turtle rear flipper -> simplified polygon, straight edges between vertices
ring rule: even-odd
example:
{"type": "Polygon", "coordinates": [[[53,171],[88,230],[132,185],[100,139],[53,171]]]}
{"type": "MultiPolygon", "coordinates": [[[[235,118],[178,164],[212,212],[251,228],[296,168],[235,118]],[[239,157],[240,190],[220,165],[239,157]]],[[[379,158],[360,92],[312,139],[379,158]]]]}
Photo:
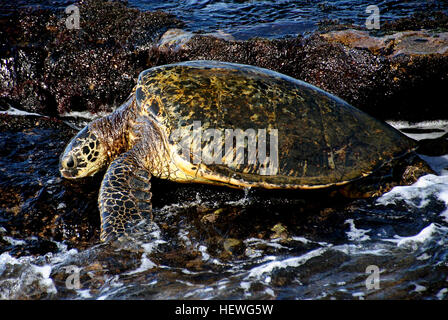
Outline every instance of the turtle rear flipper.
{"type": "Polygon", "coordinates": [[[135,156],[131,150],[116,159],[112,162],[103,179],[100,190],[99,197],[99,206],[101,218],[101,233],[100,237],[101,241],[107,241],[124,235],[128,235],[130,229],[136,225],[142,220],[150,217],[151,213],[151,200],[150,183],[151,173],[140,165],[135,156]]]}

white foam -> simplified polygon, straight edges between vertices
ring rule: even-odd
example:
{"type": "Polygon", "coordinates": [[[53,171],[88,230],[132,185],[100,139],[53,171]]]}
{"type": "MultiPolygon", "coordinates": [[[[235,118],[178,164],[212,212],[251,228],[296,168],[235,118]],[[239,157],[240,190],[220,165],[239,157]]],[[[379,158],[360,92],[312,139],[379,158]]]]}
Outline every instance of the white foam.
{"type": "Polygon", "coordinates": [[[90,289],[85,289],[81,290],[77,290],[78,295],[82,298],[85,299],[93,298],[92,297],[92,296],[90,292],[90,289]]]}
{"type": "Polygon", "coordinates": [[[64,203],[59,203],[57,207],[57,210],[61,210],[66,208],[66,204],[64,203]]]}
{"type": "Polygon", "coordinates": [[[25,111],[21,110],[11,107],[9,107],[8,110],[2,111],[0,111],[0,114],[14,115],[17,116],[38,116],[43,117],[42,115],[35,113],[25,111]]]}
{"type": "Polygon", "coordinates": [[[158,245],[166,243],[166,241],[165,240],[157,239],[159,240],[155,240],[152,242],[141,244],[141,245],[145,251],[145,253],[149,254],[153,252],[158,246],[158,245]]]}
{"type": "Polygon", "coordinates": [[[444,288],[442,289],[438,292],[436,296],[439,300],[443,300],[448,292],[448,288],[444,288]]]}
{"type": "Polygon", "coordinates": [[[90,121],[101,117],[106,116],[111,113],[109,112],[102,112],[94,113],[96,114],[86,111],[70,111],[72,112],[67,112],[63,114],[59,115],[62,117],[67,117],[78,118],[88,120],[90,121]]]}
{"type": "Polygon", "coordinates": [[[365,294],[364,292],[356,292],[351,295],[355,298],[358,298],[360,300],[364,300],[365,294]]]}
{"type": "Polygon", "coordinates": [[[29,294],[38,294],[42,293],[53,294],[58,293],[52,279],[50,277],[52,267],[48,264],[41,266],[33,264],[33,257],[24,257],[16,258],[9,255],[10,254],[6,252],[0,255],[0,299],[20,299],[24,293],[29,294]],[[16,276],[11,277],[12,273],[16,276]]]}
{"type": "MultiPolygon", "coordinates": [[[[442,172],[443,175],[436,175],[430,174],[419,178],[417,182],[410,186],[399,186],[394,188],[389,192],[377,199],[377,203],[385,205],[391,204],[395,204],[400,201],[404,201],[410,208],[423,209],[436,199],[445,205],[445,210],[439,213],[439,216],[448,224],[448,175],[446,175],[442,172]]],[[[411,245],[415,247],[420,243],[424,242],[434,235],[436,232],[441,231],[445,232],[448,228],[434,223],[431,223],[416,235],[411,237],[398,237],[395,239],[386,239],[386,241],[396,242],[398,247],[399,246],[411,245]]],[[[438,163],[442,163],[447,160],[447,156],[444,156],[438,163]]],[[[432,165],[436,166],[433,161],[432,165]]]]}
{"type": "Polygon", "coordinates": [[[412,123],[405,121],[385,121],[390,125],[399,130],[407,128],[424,129],[440,129],[445,131],[443,132],[419,133],[412,133],[402,132],[411,138],[416,140],[427,139],[432,139],[440,137],[448,132],[448,120],[436,120],[434,121],[424,121],[416,123],[412,123]]]}
{"type": "Polygon", "coordinates": [[[41,275],[41,278],[39,279],[39,283],[42,288],[48,293],[56,294],[57,290],[54,284],[52,279],[50,277],[51,272],[52,268],[50,265],[39,266],[35,266],[33,265],[34,270],[36,273],[41,275]]]}
{"type": "Polygon", "coordinates": [[[416,258],[418,260],[422,261],[427,260],[431,258],[431,254],[430,256],[429,254],[425,252],[426,253],[424,253],[416,258]]]}
{"type": "Polygon", "coordinates": [[[396,236],[396,239],[384,239],[384,241],[392,242],[396,243],[398,247],[403,246],[421,243],[423,243],[429,239],[433,236],[433,234],[437,232],[437,227],[435,223],[432,223],[420,231],[417,235],[408,237],[404,237],[396,236]]]}
{"type": "Polygon", "coordinates": [[[415,292],[417,293],[426,291],[428,289],[424,286],[420,285],[416,283],[414,283],[415,287],[413,291],[411,292],[415,292]]]}
{"type": "Polygon", "coordinates": [[[251,286],[251,282],[246,281],[242,281],[240,284],[240,287],[244,289],[245,291],[249,290],[251,286]]]}
{"type": "Polygon", "coordinates": [[[184,298],[189,298],[189,297],[194,295],[195,294],[197,293],[194,291],[190,291],[192,292],[188,292],[183,295],[184,298]]]}
{"type": "Polygon", "coordinates": [[[448,130],[448,120],[430,120],[413,123],[414,122],[402,121],[397,121],[387,120],[386,122],[390,125],[397,129],[412,128],[418,128],[422,129],[435,128],[440,129],[447,128],[448,130]]]}
{"type": "MultiPolygon", "coordinates": [[[[167,243],[168,242],[162,239],[162,234],[159,226],[155,223],[151,223],[149,227],[150,231],[148,235],[151,239],[147,242],[139,244],[144,250],[146,254],[150,254],[154,252],[158,247],[159,245],[167,243]]],[[[145,222],[140,223],[145,225],[145,222]]]]}
{"type": "Polygon", "coordinates": [[[447,222],[448,224],[448,210],[446,210],[439,215],[442,216],[446,223],[447,222]]]}
{"type": "MultiPolygon", "coordinates": [[[[261,245],[277,249],[284,249],[288,250],[289,248],[277,242],[280,242],[284,240],[281,238],[275,238],[270,240],[266,240],[255,238],[249,238],[244,240],[244,244],[245,243],[247,248],[251,249],[253,251],[247,251],[250,253],[255,253],[260,250],[251,247],[256,247],[261,245]]],[[[290,237],[291,240],[300,242],[304,244],[314,243],[314,242],[303,237],[290,237]]],[[[318,243],[322,245],[324,245],[327,243],[318,243]]]]}
{"type": "Polygon", "coordinates": [[[275,297],[274,291],[270,288],[266,288],[265,291],[265,293],[273,297],[275,297]]]}
{"type": "Polygon", "coordinates": [[[223,280],[219,280],[216,284],[218,286],[218,290],[222,290],[226,289],[228,285],[231,282],[227,279],[221,279],[223,280]]]}
{"type": "Polygon", "coordinates": [[[13,238],[8,236],[4,236],[3,239],[7,241],[10,244],[15,246],[16,245],[25,245],[26,243],[26,242],[22,240],[18,240],[14,239],[13,238]]]}
{"type": "Polygon", "coordinates": [[[420,209],[428,205],[433,198],[435,197],[444,203],[448,209],[448,175],[437,176],[437,175],[430,174],[419,178],[417,182],[410,186],[398,186],[393,188],[393,189],[376,200],[377,203],[383,205],[396,204],[400,201],[404,201],[408,206],[420,209]]]}
{"type": "Polygon", "coordinates": [[[136,269],[135,270],[124,273],[124,275],[131,275],[147,271],[156,267],[158,266],[146,256],[146,254],[145,252],[142,256],[140,266],[136,269]]]}
{"type": "Polygon", "coordinates": [[[259,250],[251,248],[246,248],[245,251],[245,255],[249,258],[255,258],[259,257],[263,255],[263,250],[259,250]]]}
{"type": "Polygon", "coordinates": [[[67,247],[65,244],[61,244],[57,243],[58,247],[62,252],[55,255],[51,254],[53,253],[48,253],[49,257],[49,260],[51,260],[51,263],[54,264],[62,263],[66,261],[76,254],[78,254],[78,250],[74,248],[73,248],[68,251],[67,250],[66,251],[67,247]]]}
{"type": "Polygon", "coordinates": [[[199,252],[201,252],[203,262],[204,261],[206,261],[210,259],[210,255],[207,252],[207,247],[203,245],[200,245],[198,248],[199,252]]]}
{"type": "Polygon", "coordinates": [[[256,267],[252,268],[246,278],[253,278],[262,279],[266,273],[270,274],[274,269],[281,269],[289,267],[297,267],[304,264],[309,260],[313,258],[321,255],[328,250],[326,248],[318,248],[298,257],[292,257],[281,260],[277,260],[278,258],[273,256],[269,256],[271,261],[268,262],[256,267]]]}
{"type": "Polygon", "coordinates": [[[305,238],[306,237],[293,236],[290,238],[294,241],[296,241],[300,242],[304,244],[309,244],[314,242],[310,240],[305,238]]]}
{"type": "Polygon", "coordinates": [[[158,265],[151,261],[148,255],[152,253],[157,249],[159,245],[167,243],[161,237],[161,231],[157,224],[151,222],[150,229],[152,230],[149,234],[151,241],[144,243],[138,243],[143,248],[144,252],[142,253],[140,266],[137,269],[124,273],[124,275],[131,275],[143,272],[158,267],[163,267],[158,265]]]}
{"type": "Polygon", "coordinates": [[[107,279],[106,282],[103,287],[105,288],[106,293],[102,292],[100,296],[96,299],[99,300],[104,300],[108,299],[114,294],[118,293],[124,289],[125,289],[125,287],[122,282],[118,281],[119,279],[119,275],[115,275],[112,277],[107,279]]]}
{"type": "Polygon", "coordinates": [[[10,256],[8,252],[5,252],[0,255],[0,274],[4,272],[6,265],[10,265],[19,264],[19,261],[15,258],[11,256],[10,256]]]}
{"type": "Polygon", "coordinates": [[[184,268],[180,271],[182,271],[182,273],[190,275],[196,275],[200,273],[198,272],[194,272],[184,268]]]}
{"type": "Polygon", "coordinates": [[[370,240],[370,237],[366,234],[372,230],[370,229],[366,230],[362,229],[357,229],[355,226],[354,220],[353,219],[349,219],[344,223],[350,225],[350,230],[346,232],[347,235],[349,240],[359,242],[370,240]]]}
{"type": "Polygon", "coordinates": [[[185,244],[186,247],[191,247],[192,245],[192,243],[189,237],[188,236],[188,232],[186,230],[180,229],[178,232],[178,238],[182,240],[185,244]]]}
{"type": "Polygon", "coordinates": [[[386,248],[380,247],[377,243],[372,246],[367,246],[364,244],[360,244],[356,243],[358,244],[344,244],[340,245],[332,246],[332,250],[338,251],[350,256],[355,255],[368,255],[383,256],[388,253],[388,249],[386,248]]]}
{"type": "Polygon", "coordinates": [[[423,159],[438,175],[448,175],[448,155],[439,156],[435,156],[435,157],[431,156],[419,155],[419,157],[423,159]]]}

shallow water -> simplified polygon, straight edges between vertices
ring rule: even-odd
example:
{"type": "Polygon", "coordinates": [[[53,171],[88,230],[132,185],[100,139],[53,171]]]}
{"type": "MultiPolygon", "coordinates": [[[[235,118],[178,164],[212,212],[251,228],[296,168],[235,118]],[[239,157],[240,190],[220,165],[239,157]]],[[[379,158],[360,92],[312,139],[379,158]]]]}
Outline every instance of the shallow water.
{"type": "MultiPolygon", "coordinates": [[[[380,10],[381,22],[409,16],[416,12],[438,11],[437,10],[448,12],[448,2],[444,1],[413,0],[407,1],[385,0],[374,3],[368,0],[347,1],[341,0],[314,1],[308,0],[181,0],[128,0],[129,6],[144,10],[161,10],[172,13],[182,20],[186,22],[186,30],[200,32],[215,32],[219,30],[232,34],[236,39],[247,39],[253,37],[277,38],[287,36],[294,36],[316,30],[319,24],[325,21],[333,20],[343,24],[354,24],[363,27],[370,13],[366,13],[366,9],[369,5],[376,4],[380,10]]],[[[17,6],[28,7],[54,8],[61,10],[75,1],[63,0],[18,0],[13,2],[8,2],[0,4],[0,14],[5,14],[17,6]]]]}
{"type": "Polygon", "coordinates": [[[261,37],[276,38],[286,36],[294,36],[315,30],[320,22],[327,20],[336,20],[340,23],[351,23],[364,26],[367,17],[366,8],[370,5],[374,4],[379,6],[382,22],[408,16],[417,11],[432,10],[436,9],[443,10],[448,9],[447,3],[442,1],[435,1],[431,2],[422,0],[406,1],[387,0],[376,3],[367,0],[349,1],[334,0],[330,1],[289,0],[239,1],[193,0],[181,1],[180,6],[177,1],[155,1],[131,0],[131,5],[141,9],[159,9],[171,12],[187,22],[192,31],[202,30],[200,31],[212,32],[218,29],[231,34],[237,39],[246,39],[257,36],[261,37]]]}
{"type": "MultiPolygon", "coordinates": [[[[12,237],[6,233],[7,221],[2,220],[5,227],[0,229],[1,241],[4,245],[0,257],[0,298],[9,299],[225,299],[448,299],[448,155],[436,157],[423,157],[438,174],[422,176],[414,185],[397,187],[378,199],[341,202],[313,205],[313,199],[288,195],[231,190],[216,187],[179,185],[161,181],[153,181],[154,221],[141,224],[130,239],[110,244],[100,244],[95,241],[81,247],[74,246],[68,241],[48,241],[48,250],[33,254],[29,249],[40,239],[36,235],[12,237]],[[374,281],[369,270],[379,270],[378,283],[374,281]]],[[[447,122],[439,122],[415,124],[412,131],[406,123],[391,123],[400,128],[415,132],[424,127],[424,138],[434,129],[433,137],[448,130],[447,122]]],[[[59,212],[71,210],[70,200],[54,189],[47,204],[58,208],[59,212]]],[[[27,135],[27,141],[41,142],[51,135],[51,129],[37,129],[27,135]]],[[[14,164],[15,179],[34,179],[33,174],[25,176],[29,163],[19,162],[14,164]]],[[[37,154],[34,165],[52,168],[53,156],[40,161],[37,154]]],[[[84,218],[97,209],[86,206],[77,213],[84,218]]],[[[57,173],[57,169],[47,171],[44,180],[52,180],[57,173]]],[[[83,196],[94,204],[96,195],[91,193],[83,196]]],[[[21,138],[3,134],[2,141],[21,138]]],[[[57,181],[52,181],[47,188],[50,192],[57,181]]],[[[6,217],[5,212],[1,209],[1,217],[6,217]]],[[[44,148],[42,143],[36,150],[44,148]]],[[[6,163],[1,166],[9,170],[6,163]]],[[[24,142],[24,148],[31,148],[24,142]]],[[[20,148],[15,155],[20,156],[20,148]]]]}
{"type": "MultiPolygon", "coordinates": [[[[199,206],[213,206],[202,200],[195,202],[169,205],[157,211],[154,223],[142,227],[145,231],[126,242],[114,246],[98,244],[84,250],[68,249],[60,243],[56,252],[40,256],[12,257],[7,251],[0,255],[0,297],[4,299],[19,298],[64,298],[121,299],[125,298],[164,299],[239,299],[243,298],[258,299],[365,299],[417,298],[434,299],[447,299],[448,256],[447,244],[448,228],[448,213],[446,206],[448,199],[448,176],[426,176],[416,185],[395,190],[371,204],[361,206],[352,212],[337,213],[339,219],[330,234],[321,226],[307,232],[288,232],[284,235],[267,239],[248,237],[232,253],[232,238],[222,240],[222,247],[217,249],[215,243],[207,244],[196,231],[196,226],[188,219],[188,212],[199,206]],[[369,274],[365,272],[369,266],[377,266],[380,272],[379,289],[367,289],[366,284],[369,274]],[[79,271],[79,289],[72,289],[75,285],[73,267],[79,271]],[[164,226],[169,223],[178,230],[164,230],[164,226]]],[[[18,240],[7,238],[13,245],[18,240]]]]}

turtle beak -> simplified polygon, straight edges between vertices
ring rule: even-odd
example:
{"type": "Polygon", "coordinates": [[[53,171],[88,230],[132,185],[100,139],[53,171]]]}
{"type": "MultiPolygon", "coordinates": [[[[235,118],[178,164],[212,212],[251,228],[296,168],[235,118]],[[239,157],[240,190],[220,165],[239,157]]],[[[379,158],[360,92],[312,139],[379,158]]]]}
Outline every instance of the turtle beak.
{"type": "Polygon", "coordinates": [[[64,178],[69,178],[67,179],[73,178],[72,174],[69,172],[63,169],[60,169],[61,176],[64,178]]]}
{"type": "Polygon", "coordinates": [[[59,168],[60,173],[63,178],[72,179],[76,178],[78,171],[74,166],[74,161],[72,156],[68,156],[70,157],[63,157],[60,159],[59,168]]]}
{"type": "Polygon", "coordinates": [[[61,167],[60,166],[59,170],[61,174],[62,177],[68,179],[75,179],[76,175],[76,172],[73,172],[73,170],[68,170],[61,167]]]}

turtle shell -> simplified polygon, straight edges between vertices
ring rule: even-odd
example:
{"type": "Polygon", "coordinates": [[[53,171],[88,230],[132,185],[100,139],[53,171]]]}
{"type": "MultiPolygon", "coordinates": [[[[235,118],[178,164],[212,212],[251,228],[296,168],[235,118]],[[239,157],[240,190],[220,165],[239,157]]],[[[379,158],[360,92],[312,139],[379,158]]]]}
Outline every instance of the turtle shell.
{"type": "Polygon", "coordinates": [[[151,68],[140,74],[136,91],[137,106],[141,115],[153,118],[168,135],[168,144],[187,161],[194,165],[199,163],[218,176],[229,177],[246,185],[267,185],[280,188],[316,188],[345,183],[365,176],[394,159],[412,151],[415,147],[415,143],[397,130],[359,110],[337,97],[309,84],[276,72],[252,66],[214,61],[191,61],[151,68]],[[237,150],[235,139],[230,147],[225,145],[226,130],[238,130],[244,133],[255,133],[257,141],[253,149],[253,141],[245,137],[243,161],[235,161],[237,150]],[[172,134],[179,131],[192,133],[199,123],[202,135],[200,140],[193,138],[193,147],[188,155],[182,152],[178,139],[172,138],[172,134]],[[261,142],[265,142],[266,156],[274,156],[271,152],[278,154],[276,171],[266,171],[267,161],[253,161],[253,151],[258,155],[263,153],[261,142]],[[213,162],[199,157],[193,150],[213,150],[213,162]],[[208,128],[222,133],[222,140],[217,135],[207,140],[204,134],[208,128]],[[262,140],[264,132],[266,139],[262,140]]]}

